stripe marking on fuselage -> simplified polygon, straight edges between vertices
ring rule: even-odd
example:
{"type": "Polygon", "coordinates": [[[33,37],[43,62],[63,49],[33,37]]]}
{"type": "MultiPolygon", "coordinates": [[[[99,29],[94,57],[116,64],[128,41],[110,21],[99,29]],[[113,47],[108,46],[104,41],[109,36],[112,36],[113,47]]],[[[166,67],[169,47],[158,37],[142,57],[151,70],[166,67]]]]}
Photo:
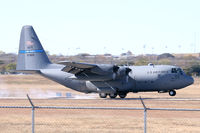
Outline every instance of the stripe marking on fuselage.
{"type": "Polygon", "coordinates": [[[43,50],[21,50],[18,52],[24,54],[27,53],[41,53],[45,51],[43,50]]]}

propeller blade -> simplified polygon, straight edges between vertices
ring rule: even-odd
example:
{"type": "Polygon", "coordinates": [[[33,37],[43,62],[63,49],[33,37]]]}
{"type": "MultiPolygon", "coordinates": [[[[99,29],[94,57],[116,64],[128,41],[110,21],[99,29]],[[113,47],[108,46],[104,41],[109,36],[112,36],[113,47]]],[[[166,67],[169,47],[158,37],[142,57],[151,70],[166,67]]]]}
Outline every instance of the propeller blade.
{"type": "Polygon", "coordinates": [[[129,78],[129,72],[133,71],[129,68],[126,68],[125,72],[126,78],[126,82],[128,82],[129,78]]]}
{"type": "Polygon", "coordinates": [[[130,68],[126,68],[125,73],[126,75],[130,74],[128,73],[132,71],[130,68]]]}
{"type": "Polygon", "coordinates": [[[126,79],[127,84],[129,80],[129,76],[127,74],[126,79]]]}
{"type": "Polygon", "coordinates": [[[119,68],[118,66],[114,65],[113,68],[113,80],[115,80],[116,79],[119,68]]]}
{"type": "Polygon", "coordinates": [[[114,81],[116,78],[116,73],[113,73],[113,77],[112,77],[114,81]]]}

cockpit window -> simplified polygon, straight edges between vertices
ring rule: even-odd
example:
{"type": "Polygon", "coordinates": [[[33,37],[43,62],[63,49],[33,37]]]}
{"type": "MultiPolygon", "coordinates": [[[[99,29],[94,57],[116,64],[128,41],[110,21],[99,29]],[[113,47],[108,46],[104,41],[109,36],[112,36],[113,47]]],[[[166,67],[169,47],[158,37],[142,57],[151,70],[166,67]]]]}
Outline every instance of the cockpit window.
{"type": "Polygon", "coordinates": [[[183,72],[181,68],[177,68],[177,70],[182,76],[183,74],[183,72]]]}
{"type": "Polygon", "coordinates": [[[183,72],[181,68],[172,68],[171,71],[171,73],[181,73],[179,74],[183,75],[183,72]]]}
{"type": "Polygon", "coordinates": [[[176,68],[172,68],[171,73],[177,73],[177,69],[176,68]]]}

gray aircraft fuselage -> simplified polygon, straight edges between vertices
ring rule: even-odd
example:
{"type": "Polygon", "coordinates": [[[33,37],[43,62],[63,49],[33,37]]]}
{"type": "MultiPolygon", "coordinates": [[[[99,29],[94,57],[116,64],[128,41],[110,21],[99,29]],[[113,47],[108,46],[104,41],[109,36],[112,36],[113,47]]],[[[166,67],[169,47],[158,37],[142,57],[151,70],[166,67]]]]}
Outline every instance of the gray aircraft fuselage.
{"type": "Polygon", "coordinates": [[[31,72],[37,73],[60,84],[77,91],[87,93],[99,93],[100,97],[105,98],[108,94],[111,98],[115,98],[118,94],[122,98],[126,97],[127,93],[132,92],[136,93],[139,92],[155,91],[160,92],[169,92],[169,95],[172,96],[176,95],[175,90],[183,88],[190,85],[194,82],[193,78],[185,74],[182,69],[176,66],[164,65],[156,65],[150,64],[146,66],[119,66],[108,64],[93,64],[70,62],[63,62],[59,64],[52,64],[49,60],[34,30],[32,26],[24,26],[22,29],[21,34],[19,50],[17,66],[16,70],[30,73],[31,72]]]}
{"type": "Polygon", "coordinates": [[[176,89],[180,89],[190,85],[194,82],[193,78],[185,74],[180,68],[176,66],[164,65],[160,65],[138,66],[130,66],[128,67],[132,70],[129,74],[129,79],[127,83],[124,75],[124,78],[123,76],[116,80],[104,81],[87,81],[71,78],[69,78],[75,76],[72,74],[61,71],[64,66],[62,65],[55,64],[51,64],[49,69],[42,69],[40,70],[40,74],[67,87],[78,91],[86,93],[90,93],[94,92],[99,93],[100,91],[97,86],[105,87],[110,89],[104,90],[104,93],[113,93],[115,92],[112,88],[117,88],[117,91],[122,92],[138,92],[153,91],[166,92],[170,90],[176,89]],[[174,73],[172,73],[172,69],[177,69],[181,70],[174,73]],[[55,65],[55,69],[51,69],[53,65],[54,67],[55,65]],[[110,87],[111,85],[112,87],[111,89],[110,87]]]}

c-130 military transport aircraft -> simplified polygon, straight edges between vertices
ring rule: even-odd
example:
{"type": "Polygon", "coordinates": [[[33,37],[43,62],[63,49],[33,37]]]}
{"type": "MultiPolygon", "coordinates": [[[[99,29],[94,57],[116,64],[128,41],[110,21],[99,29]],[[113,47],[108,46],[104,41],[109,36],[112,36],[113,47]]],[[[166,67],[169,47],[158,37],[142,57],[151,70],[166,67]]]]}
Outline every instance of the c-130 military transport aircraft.
{"type": "Polygon", "coordinates": [[[19,71],[30,73],[34,72],[65,86],[72,89],[80,92],[89,93],[99,93],[100,98],[106,98],[108,94],[110,98],[116,98],[117,94],[121,98],[126,98],[127,93],[131,92],[135,93],[140,92],[147,92],[156,91],[161,93],[164,92],[169,92],[169,96],[175,96],[176,92],[175,90],[183,88],[190,85],[194,82],[193,78],[185,74],[182,69],[176,66],[164,65],[156,65],[150,64],[146,66],[120,66],[109,64],[94,64],[71,62],[61,62],[58,64],[52,64],[49,60],[34,30],[32,26],[24,26],[21,31],[20,43],[18,56],[17,69],[19,71]]]}

